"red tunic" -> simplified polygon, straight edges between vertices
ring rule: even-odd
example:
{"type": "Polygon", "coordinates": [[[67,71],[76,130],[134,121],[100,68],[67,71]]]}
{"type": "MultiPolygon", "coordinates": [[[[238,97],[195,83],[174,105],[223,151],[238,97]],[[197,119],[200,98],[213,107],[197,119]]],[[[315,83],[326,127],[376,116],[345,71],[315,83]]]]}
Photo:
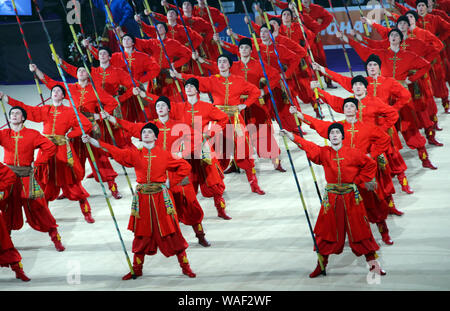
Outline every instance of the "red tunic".
{"type": "MultiPolygon", "coordinates": [[[[103,142],[100,142],[101,147],[107,149],[114,159],[121,164],[128,167],[134,167],[136,175],[136,180],[138,184],[159,183],[165,183],[167,179],[166,171],[173,172],[171,183],[176,184],[180,183],[182,179],[189,175],[190,166],[184,159],[174,159],[170,153],[157,146],[150,150],[145,148],[139,149],[121,149],[103,142]]],[[[138,191],[139,201],[139,208],[137,216],[131,215],[128,227],[128,229],[134,232],[135,236],[150,236],[157,234],[164,237],[179,231],[179,227],[176,212],[172,213],[167,209],[164,201],[163,192],[159,192],[154,194],[143,194],[138,191]],[[151,216],[156,214],[158,227],[154,228],[151,216]]]]}

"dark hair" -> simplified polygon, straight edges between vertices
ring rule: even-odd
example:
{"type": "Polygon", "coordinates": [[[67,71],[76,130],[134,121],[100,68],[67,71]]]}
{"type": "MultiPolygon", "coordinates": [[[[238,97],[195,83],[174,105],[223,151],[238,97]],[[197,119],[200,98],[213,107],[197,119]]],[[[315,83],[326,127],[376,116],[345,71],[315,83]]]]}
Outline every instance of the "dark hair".
{"type": "Polygon", "coordinates": [[[247,38],[244,38],[240,40],[238,46],[239,48],[242,45],[246,45],[250,46],[251,49],[253,47],[251,39],[247,38]]]}
{"type": "Polygon", "coordinates": [[[402,42],[404,37],[402,32],[397,28],[394,28],[390,30],[388,34],[388,38],[390,37],[391,33],[396,32],[398,33],[401,39],[402,42]]]}
{"type": "Polygon", "coordinates": [[[419,3],[424,3],[428,8],[428,4],[427,0],[416,0],[416,7],[417,7],[419,3]]]}
{"type": "Polygon", "coordinates": [[[351,83],[352,87],[355,83],[360,82],[364,84],[367,89],[368,83],[368,82],[366,78],[365,79],[362,75],[358,75],[354,77],[353,77],[351,81],[351,83]]]}
{"type": "Polygon", "coordinates": [[[189,84],[193,85],[197,90],[199,93],[199,83],[198,79],[194,78],[189,78],[187,81],[186,79],[185,86],[189,84]]]}
{"type": "Polygon", "coordinates": [[[334,129],[339,129],[342,135],[342,139],[344,139],[344,128],[342,124],[337,122],[333,123],[328,127],[328,138],[329,138],[331,130],[334,129]]]}
{"type": "Polygon", "coordinates": [[[161,101],[167,104],[167,105],[170,111],[171,107],[170,102],[170,99],[168,97],[164,96],[160,96],[155,102],[155,107],[157,103],[161,101]]]}
{"type": "Polygon", "coordinates": [[[156,137],[157,138],[159,134],[159,130],[157,126],[153,123],[149,122],[148,123],[144,125],[141,129],[141,140],[142,138],[142,133],[144,129],[151,129],[154,133],[156,137]]]}
{"type": "Polygon", "coordinates": [[[110,48],[106,46],[101,46],[98,48],[98,52],[101,52],[99,51],[103,50],[107,51],[110,57],[112,57],[112,52],[110,48]]]}
{"type": "Polygon", "coordinates": [[[128,37],[132,39],[132,40],[135,45],[135,41],[136,41],[134,36],[128,33],[124,34],[121,39],[122,42],[124,37],[128,37]]]}
{"type": "Polygon", "coordinates": [[[359,101],[355,98],[353,97],[349,97],[345,99],[344,98],[343,107],[344,107],[346,103],[350,102],[354,104],[355,105],[357,110],[358,110],[358,105],[359,101]]]}
{"type": "Polygon", "coordinates": [[[410,10],[408,11],[403,15],[406,16],[409,14],[413,15],[416,21],[419,19],[419,15],[418,15],[417,11],[413,10],[410,10]]]}
{"type": "Polygon", "coordinates": [[[217,61],[221,58],[225,57],[225,59],[226,57],[230,65],[230,69],[233,63],[233,62],[232,58],[228,55],[226,54],[222,54],[217,57],[217,61]]]}
{"type": "Polygon", "coordinates": [[[396,22],[397,27],[398,27],[399,22],[403,21],[407,23],[409,27],[410,25],[410,23],[408,17],[405,15],[403,15],[399,17],[396,22]]]}
{"type": "Polygon", "coordinates": [[[67,93],[66,92],[66,91],[64,87],[58,84],[57,84],[51,88],[51,93],[53,90],[53,89],[57,87],[61,89],[61,90],[64,95],[65,98],[67,93]]]}

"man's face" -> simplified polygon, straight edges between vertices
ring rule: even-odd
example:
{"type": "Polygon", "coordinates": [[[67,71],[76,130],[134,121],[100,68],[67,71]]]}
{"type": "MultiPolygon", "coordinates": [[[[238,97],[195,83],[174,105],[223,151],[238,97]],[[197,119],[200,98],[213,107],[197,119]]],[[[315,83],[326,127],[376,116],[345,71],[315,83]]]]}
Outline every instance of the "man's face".
{"type": "Polygon", "coordinates": [[[270,39],[270,32],[268,28],[264,27],[265,28],[261,28],[260,33],[260,37],[262,41],[269,41],[270,39]]]}
{"type": "Polygon", "coordinates": [[[399,45],[401,42],[401,38],[399,33],[395,31],[393,31],[389,36],[389,42],[394,45],[399,45]]]}
{"type": "Polygon", "coordinates": [[[23,116],[22,111],[19,109],[12,109],[9,114],[10,123],[15,125],[23,123],[25,120],[23,116]]]}
{"type": "Polygon", "coordinates": [[[352,85],[352,89],[355,95],[360,96],[367,94],[366,93],[366,89],[365,85],[361,82],[356,82],[352,85]]]}
{"type": "Polygon", "coordinates": [[[169,108],[167,104],[168,103],[162,102],[164,101],[160,101],[156,103],[155,108],[158,115],[158,117],[164,117],[168,115],[169,113],[169,108]]]}
{"type": "Polygon", "coordinates": [[[409,21],[410,25],[410,27],[414,27],[416,24],[416,20],[413,14],[408,14],[406,15],[409,21]]]}
{"type": "Polygon", "coordinates": [[[367,69],[369,76],[374,76],[378,75],[380,70],[379,67],[378,63],[374,62],[375,61],[370,61],[367,66],[367,69]]]}
{"type": "Polygon", "coordinates": [[[355,104],[351,102],[346,102],[343,108],[345,116],[350,117],[352,117],[356,115],[356,111],[357,111],[355,104]]]}
{"type": "Polygon", "coordinates": [[[217,61],[219,71],[224,72],[224,71],[228,71],[230,68],[230,64],[227,58],[226,57],[222,57],[218,59],[218,63],[217,61]]]}
{"type": "Polygon", "coordinates": [[[191,84],[186,84],[185,87],[185,91],[187,96],[195,96],[199,93],[198,92],[195,86],[191,84]]]}
{"type": "Polygon", "coordinates": [[[178,15],[177,14],[174,10],[169,10],[167,13],[167,18],[169,22],[173,24],[177,19],[178,15]]]}
{"type": "Polygon", "coordinates": [[[422,2],[418,4],[416,8],[417,9],[417,13],[421,16],[422,16],[426,15],[427,11],[427,6],[422,2]]]}
{"type": "Polygon", "coordinates": [[[400,21],[397,25],[397,27],[400,31],[404,33],[408,31],[409,27],[408,23],[404,21],[400,21]]]}
{"type": "Polygon", "coordinates": [[[152,129],[147,128],[142,131],[142,141],[145,143],[152,143],[156,140],[156,136],[153,131],[152,129]]]}
{"type": "Polygon", "coordinates": [[[289,11],[284,11],[282,15],[282,20],[283,24],[290,24],[292,20],[292,17],[289,11]]]}
{"type": "Polygon", "coordinates": [[[252,50],[250,46],[246,44],[242,44],[239,48],[240,57],[242,58],[245,57],[249,57],[251,54],[252,50]]]}
{"type": "Polygon", "coordinates": [[[164,26],[165,25],[159,24],[158,23],[157,28],[158,32],[161,37],[164,37],[166,33],[166,30],[164,26]]]}
{"type": "Polygon", "coordinates": [[[124,48],[130,48],[134,46],[134,43],[131,37],[128,36],[124,36],[122,39],[122,44],[124,48]]]}
{"type": "Polygon", "coordinates": [[[85,68],[80,67],[79,69],[78,67],[77,73],[77,77],[79,81],[84,81],[88,79],[88,73],[85,68]]]}
{"type": "Polygon", "coordinates": [[[99,61],[102,63],[107,63],[109,62],[111,58],[109,54],[106,50],[100,50],[98,54],[99,58],[99,61]]]}
{"type": "Polygon", "coordinates": [[[191,16],[192,12],[192,4],[189,2],[185,1],[184,3],[183,1],[182,7],[184,14],[184,15],[189,16],[191,16]]]}
{"type": "Polygon", "coordinates": [[[52,89],[51,96],[53,101],[59,102],[63,100],[64,98],[64,94],[60,87],[55,87],[52,89]]]}
{"type": "Polygon", "coordinates": [[[338,145],[342,143],[342,134],[340,130],[335,128],[331,130],[329,135],[329,139],[332,145],[338,145]]]}
{"type": "Polygon", "coordinates": [[[311,2],[310,0],[303,0],[301,1],[303,6],[308,7],[309,7],[309,6],[311,2]]]}
{"type": "Polygon", "coordinates": [[[205,0],[199,0],[197,1],[200,8],[204,8],[205,6],[205,0]]]}

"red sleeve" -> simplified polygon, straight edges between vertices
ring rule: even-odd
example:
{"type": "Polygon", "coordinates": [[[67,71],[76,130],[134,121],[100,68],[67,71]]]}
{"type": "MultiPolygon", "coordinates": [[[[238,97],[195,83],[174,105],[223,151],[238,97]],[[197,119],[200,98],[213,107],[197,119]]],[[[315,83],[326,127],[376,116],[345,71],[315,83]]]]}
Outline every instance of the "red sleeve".
{"type": "Polygon", "coordinates": [[[33,148],[35,149],[39,148],[42,152],[39,155],[35,162],[35,165],[41,165],[46,164],[51,157],[55,154],[57,149],[56,145],[52,143],[49,139],[39,133],[38,132],[33,142],[33,148]]]}
{"type": "Polygon", "coordinates": [[[115,160],[120,164],[126,167],[135,167],[137,163],[140,159],[138,155],[136,154],[139,152],[138,149],[133,148],[133,149],[128,148],[124,149],[119,148],[109,144],[102,141],[99,141],[100,146],[104,149],[108,151],[114,159],[115,160]]]}
{"type": "Polygon", "coordinates": [[[276,6],[277,6],[282,9],[288,8],[289,4],[288,2],[284,2],[279,0],[275,0],[276,4],[276,6]]]}
{"type": "Polygon", "coordinates": [[[157,76],[158,76],[160,72],[160,68],[156,61],[151,57],[147,54],[142,65],[143,68],[145,68],[146,73],[142,76],[140,82],[146,82],[151,80],[157,76]]]}
{"type": "Polygon", "coordinates": [[[374,100],[373,104],[376,104],[380,115],[382,116],[383,121],[381,121],[378,117],[378,120],[383,123],[382,124],[378,126],[383,129],[386,133],[389,128],[390,128],[395,125],[399,117],[399,115],[396,109],[389,105],[384,103],[380,100],[378,98],[374,98],[374,100]]]}
{"type": "Polygon", "coordinates": [[[98,60],[98,49],[96,48],[92,45],[88,45],[89,50],[94,57],[94,58],[98,60]]]}
{"type": "Polygon", "coordinates": [[[351,82],[352,78],[351,77],[347,77],[333,71],[325,67],[326,73],[331,79],[339,84],[346,90],[350,92],[352,92],[352,86],[351,82]]]}
{"type": "Polygon", "coordinates": [[[385,49],[389,47],[389,43],[388,39],[378,40],[374,40],[364,36],[364,40],[367,45],[369,48],[378,49],[385,49]]]}
{"type": "Polygon", "coordinates": [[[311,128],[315,130],[321,137],[328,139],[328,127],[334,122],[319,120],[317,119],[305,114],[303,114],[304,118],[304,123],[308,124],[311,128]]]}
{"type": "Polygon", "coordinates": [[[77,67],[70,64],[63,59],[61,58],[58,59],[62,62],[61,63],[62,67],[66,72],[67,73],[71,76],[75,78],[77,78],[77,67]]]}
{"type": "Polygon", "coordinates": [[[178,68],[189,62],[192,56],[192,51],[188,48],[177,41],[173,40],[169,47],[171,50],[175,51],[171,61],[174,62],[174,68],[178,68]],[[175,61],[173,60],[176,59],[175,61]]]}
{"type": "Polygon", "coordinates": [[[413,82],[414,82],[428,72],[431,67],[431,66],[430,62],[429,62],[423,58],[414,54],[416,56],[413,62],[411,63],[412,67],[413,68],[409,68],[416,71],[413,75],[409,76],[409,80],[413,82]]]}
{"type": "MultiPolygon", "coordinates": [[[[323,29],[322,25],[315,20],[309,15],[307,14],[303,14],[303,21],[305,26],[309,29],[315,34],[316,34],[323,30],[323,29]]],[[[325,28],[327,27],[326,25],[325,28]]]]}
{"type": "MultiPolygon", "coordinates": [[[[71,128],[72,126],[72,129],[67,135],[68,138],[73,138],[81,136],[82,134],[81,128],[77,119],[74,113],[72,113],[72,118],[71,116],[72,123],[71,128]]],[[[81,113],[78,114],[79,118],[80,116],[81,124],[85,133],[90,133],[92,130],[93,126],[91,122],[81,113]]]]}
{"type": "Polygon", "coordinates": [[[247,107],[257,102],[257,101],[261,94],[260,90],[254,85],[246,81],[242,77],[242,83],[241,90],[242,94],[248,95],[248,97],[245,101],[244,104],[248,106],[247,107]]]}
{"type": "Polygon", "coordinates": [[[391,140],[389,135],[384,131],[378,127],[374,126],[369,126],[371,127],[370,134],[371,132],[370,141],[370,154],[373,159],[375,159],[389,148],[391,140]]]}
{"type": "Polygon", "coordinates": [[[27,114],[27,119],[34,122],[42,122],[43,120],[43,107],[36,107],[27,105],[20,101],[14,99],[9,96],[8,97],[8,104],[11,106],[17,106],[21,107],[26,110],[27,114]]]}
{"type": "Polygon", "coordinates": [[[339,113],[343,113],[343,103],[344,99],[340,97],[332,95],[325,91],[319,88],[316,90],[318,90],[320,97],[322,97],[327,104],[334,110],[339,113]]]}
{"type": "MultiPolygon", "coordinates": [[[[154,26],[149,25],[144,22],[141,23],[141,24],[143,32],[149,37],[153,38],[157,36],[156,30],[154,26]]],[[[153,13],[154,15],[159,14],[157,13],[153,13]]]]}
{"type": "Polygon", "coordinates": [[[116,118],[117,124],[130,134],[131,136],[136,138],[140,138],[140,134],[142,127],[147,123],[137,122],[139,123],[132,122],[122,119],[116,118]]]}
{"type": "Polygon", "coordinates": [[[377,168],[377,165],[375,161],[367,156],[359,150],[357,149],[353,149],[354,153],[353,159],[354,159],[356,163],[360,168],[360,170],[354,181],[355,184],[359,185],[364,187],[364,183],[367,182],[372,181],[375,176],[377,168]]]}
{"type": "Polygon", "coordinates": [[[373,49],[362,45],[349,37],[348,39],[349,41],[349,45],[352,46],[355,51],[363,61],[367,60],[367,59],[371,54],[375,54],[380,55],[384,54],[384,50],[373,49]]]}
{"type": "Polygon", "coordinates": [[[321,165],[322,161],[320,156],[321,152],[321,147],[294,134],[294,142],[297,146],[305,151],[307,155],[308,159],[309,159],[316,164],[321,165]]]}
{"type": "Polygon", "coordinates": [[[4,192],[9,189],[8,188],[14,184],[17,178],[16,174],[8,167],[0,162],[0,191],[4,192]]]}
{"type": "Polygon", "coordinates": [[[171,172],[170,177],[170,184],[175,185],[179,184],[182,180],[190,174],[191,170],[191,166],[186,160],[182,159],[175,159],[170,152],[167,152],[168,158],[168,163],[167,170],[171,172]]]}
{"type": "Polygon", "coordinates": [[[387,38],[388,34],[390,30],[390,29],[386,27],[374,22],[372,25],[372,26],[383,38],[387,38]]]}
{"type": "Polygon", "coordinates": [[[216,30],[218,33],[223,31],[226,27],[226,23],[224,15],[217,9],[213,7],[208,8],[210,9],[211,15],[214,23],[217,23],[216,30]]]}
{"type": "MultiPolygon", "coordinates": [[[[407,7],[400,4],[401,3],[396,2],[395,5],[400,12],[402,16],[403,15],[408,11],[409,11],[409,7],[408,9],[407,7]]],[[[412,7],[416,8],[415,1],[413,6],[412,4],[412,7]]]]}
{"type": "Polygon", "coordinates": [[[239,55],[239,49],[237,45],[229,43],[225,41],[223,41],[223,45],[224,43],[223,47],[222,45],[223,49],[224,49],[235,55],[239,55]]]}

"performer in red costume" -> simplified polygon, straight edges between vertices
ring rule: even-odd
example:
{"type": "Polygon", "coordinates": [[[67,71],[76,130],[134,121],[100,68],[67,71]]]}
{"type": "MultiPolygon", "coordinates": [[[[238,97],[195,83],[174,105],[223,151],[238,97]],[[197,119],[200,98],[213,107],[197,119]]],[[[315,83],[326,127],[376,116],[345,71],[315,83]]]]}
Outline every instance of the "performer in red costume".
{"type": "Polygon", "coordinates": [[[230,162],[230,157],[234,152],[234,160],[239,167],[245,170],[252,192],[262,195],[266,194],[259,187],[254,166],[254,161],[251,157],[252,150],[246,125],[240,112],[251,105],[256,103],[261,94],[258,88],[241,77],[233,75],[229,72],[233,62],[229,56],[225,55],[220,55],[217,61],[217,66],[220,73],[209,77],[200,77],[188,74],[181,74],[172,69],[171,75],[179,79],[183,79],[196,78],[200,82],[199,91],[212,94],[214,105],[229,115],[229,124],[232,124],[232,133],[225,131],[223,138],[224,154],[220,161],[222,169],[226,168],[230,162]],[[248,96],[244,103],[240,104],[242,95],[248,96]],[[232,138],[234,143],[234,148],[229,148],[232,138]],[[230,143],[226,143],[228,139],[230,143]]]}
{"type": "MultiPolygon", "coordinates": [[[[377,173],[375,177],[377,182],[377,187],[369,191],[359,186],[359,191],[364,201],[364,205],[370,222],[376,224],[382,237],[383,242],[389,245],[393,244],[386,221],[388,215],[390,198],[395,191],[390,174],[390,168],[383,153],[387,152],[390,145],[390,138],[388,134],[380,128],[371,124],[358,121],[358,99],[350,97],[345,99],[343,105],[343,109],[345,116],[345,120],[339,121],[347,135],[347,139],[343,140],[343,146],[359,149],[368,156],[377,161],[377,173]]],[[[319,120],[305,114],[299,112],[294,107],[290,111],[296,115],[318,133],[322,137],[327,138],[328,129],[332,122],[319,120]]]]}
{"type": "MultiPolygon", "coordinates": [[[[143,275],[143,265],[145,255],[156,255],[158,248],[165,257],[176,255],[183,273],[191,278],[196,276],[191,269],[185,251],[189,247],[180,230],[176,211],[173,202],[173,198],[169,190],[171,183],[176,185],[189,175],[190,166],[184,159],[175,159],[170,152],[164,150],[155,144],[159,131],[156,125],[150,122],[141,128],[141,139],[144,147],[137,149],[121,149],[101,141],[98,141],[87,135],[82,137],[84,142],[88,142],[97,148],[102,148],[108,151],[117,162],[128,167],[134,167],[137,179],[136,195],[133,200],[132,209],[128,229],[134,232],[133,246],[132,250],[134,254],[133,265],[135,276],[139,277],[143,275]],[[167,177],[167,170],[172,173],[170,181],[167,177]]],[[[132,277],[131,272],[124,276],[122,280],[128,280],[132,277]]]]}
{"type": "MultiPolygon", "coordinates": [[[[250,137],[254,146],[256,146],[258,156],[261,158],[267,158],[271,159],[275,169],[285,173],[285,171],[281,166],[281,162],[279,158],[280,150],[276,140],[273,135],[274,134],[271,118],[273,112],[267,88],[267,82],[259,60],[252,57],[253,45],[251,39],[243,37],[239,42],[238,49],[239,60],[234,63],[230,70],[231,74],[241,76],[247,81],[253,84],[260,89],[262,94],[265,93],[264,98],[260,98],[259,104],[250,105],[243,113],[244,120],[248,126],[250,124],[254,125],[256,130],[250,132],[250,137]]],[[[279,78],[280,80],[279,72],[267,64],[264,64],[271,89],[280,88],[279,78]]],[[[223,173],[226,173],[233,171],[239,171],[233,162],[229,169],[223,173]]],[[[227,45],[217,35],[215,38],[222,45],[227,45]]],[[[229,45],[230,50],[235,46],[229,45]]],[[[204,63],[204,60],[199,61],[204,63]]]]}
{"type": "MultiPolygon", "coordinates": [[[[16,273],[16,278],[26,282],[30,280],[23,271],[23,267],[21,261],[22,258],[20,254],[14,246],[11,240],[8,230],[4,221],[2,212],[0,209],[0,267],[10,267],[16,273]]],[[[6,166],[0,162],[0,202],[6,199],[11,189],[15,183],[17,178],[15,173],[10,169],[6,166]]]]}
{"type": "MultiPolygon", "coordinates": [[[[180,184],[172,185],[170,189],[175,201],[175,206],[179,219],[183,224],[192,226],[200,244],[205,247],[211,246],[206,239],[202,223],[204,213],[196,197],[196,193],[191,182],[186,176],[180,184]]],[[[169,114],[171,107],[169,98],[162,96],[155,101],[155,108],[159,118],[152,121],[158,128],[160,133],[159,137],[156,141],[156,146],[160,147],[164,150],[172,153],[175,158],[181,150],[179,141],[182,135],[175,135],[176,127],[181,122],[170,118],[169,114]]],[[[133,123],[122,119],[118,119],[104,112],[102,117],[107,118],[112,124],[117,124],[128,132],[132,137],[140,138],[140,130],[146,123],[133,123]]],[[[135,88],[134,92],[136,96],[143,91],[135,88]]],[[[168,172],[168,178],[171,179],[171,172],[168,172]]],[[[142,93],[142,97],[146,96],[142,93]]]]}
{"type": "MultiPolygon", "coordinates": [[[[92,135],[99,137],[103,136],[98,124],[100,108],[99,103],[92,84],[90,82],[87,71],[84,67],[78,67],[77,72],[78,82],[68,84],[69,90],[65,89],[65,84],[54,80],[45,74],[34,64],[29,64],[30,71],[35,72],[37,76],[49,89],[53,89],[54,86],[58,85],[64,88],[66,93],[66,99],[70,100],[67,92],[70,92],[75,105],[78,110],[87,117],[92,124],[92,135]]],[[[101,151],[94,150],[93,152],[101,177],[102,181],[107,182],[112,195],[118,200],[123,196],[119,193],[115,179],[119,175],[114,170],[108,158],[107,154],[101,151]]],[[[99,182],[98,176],[93,163],[80,137],[73,137],[73,149],[80,161],[83,172],[83,178],[85,174],[84,169],[87,158],[91,167],[96,181],[99,182]]],[[[104,109],[111,114],[118,104],[112,96],[96,86],[96,90],[104,109]]],[[[107,135],[105,132],[103,135],[107,135]]]]}
{"type": "Polygon", "coordinates": [[[212,197],[218,213],[218,217],[228,220],[232,218],[226,212],[226,203],[223,196],[225,190],[224,177],[223,172],[214,150],[217,146],[217,143],[213,149],[212,142],[217,142],[221,138],[220,134],[224,132],[229,119],[227,114],[212,104],[200,100],[200,84],[198,79],[194,78],[190,78],[185,81],[185,92],[187,97],[187,101],[174,104],[173,112],[177,119],[182,120],[189,128],[191,135],[190,141],[186,143],[186,153],[184,156],[191,165],[192,169],[190,179],[197,194],[199,186],[203,197],[212,197]]]}
{"type": "MultiPolygon", "coordinates": [[[[112,66],[122,69],[129,74],[128,67],[132,76],[136,84],[143,83],[150,83],[160,72],[160,68],[154,58],[142,52],[136,51],[135,46],[136,39],[131,34],[126,34],[122,36],[121,41],[126,59],[126,62],[123,55],[120,51],[113,53],[110,62],[112,66]]],[[[133,95],[130,99],[121,103],[122,114],[125,119],[133,122],[137,121],[141,122],[145,122],[145,117],[139,104],[135,97],[133,95]]],[[[91,44],[83,40],[83,45],[88,48],[97,59],[98,57],[98,50],[91,44]]]]}
{"type": "MultiPolygon", "coordinates": [[[[327,182],[326,191],[314,230],[319,252],[323,258],[323,264],[326,268],[329,255],[342,253],[347,233],[350,247],[356,256],[365,255],[371,271],[385,276],[385,271],[381,270],[376,260],[376,252],[379,248],[372,234],[363,202],[358,191],[358,186],[368,189],[373,189],[376,183],[374,178],[377,170],[376,162],[357,149],[343,146],[342,141],[345,136],[342,124],[334,123],[328,128],[328,138],[331,146],[319,146],[285,130],[280,131],[280,136],[286,136],[306,152],[311,161],[324,167],[325,177],[327,182]]],[[[318,263],[316,268],[309,276],[313,278],[321,275],[321,268],[318,263]]]]}
{"type": "Polygon", "coordinates": [[[5,129],[0,131],[0,144],[4,149],[4,162],[18,177],[11,189],[6,200],[0,201],[0,209],[3,213],[4,220],[8,231],[15,230],[20,230],[23,226],[23,210],[28,223],[34,230],[42,232],[47,232],[54,244],[57,251],[64,251],[60,236],[57,229],[58,226],[53,216],[48,208],[43,192],[34,176],[35,170],[41,165],[45,165],[56,152],[56,146],[47,138],[41,135],[38,131],[26,128],[23,124],[27,118],[27,113],[22,107],[14,106],[9,110],[9,119],[10,129],[5,129]],[[41,149],[38,157],[34,161],[34,153],[36,149],[41,149]]]}
{"type": "MultiPolygon", "coordinates": [[[[48,165],[44,165],[40,166],[36,177],[42,186],[47,201],[52,201],[56,199],[61,190],[64,196],[70,200],[78,201],[82,212],[87,222],[91,223],[95,222],[91,214],[91,208],[87,199],[90,195],[81,184],[83,177],[83,169],[76,153],[72,152],[73,148],[70,139],[81,136],[82,132],[74,112],[72,108],[63,105],[63,101],[66,96],[66,92],[64,88],[59,85],[55,85],[51,91],[52,104],[39,107],[30,106],[12,98],[7,96],[0,92],[0,99],[3,95],[3,102],[8,103],[12,106],[18,106],[23,108],[27,113],[28,119],[34,122],[43,122],[43,135],[52,141],[57,147],[56,154],[50,158],[48,165]]],[[[92,125],[89,121],[83,114],[79,114],[84,131],[88,133],[92,130],[92,125]]]]}

